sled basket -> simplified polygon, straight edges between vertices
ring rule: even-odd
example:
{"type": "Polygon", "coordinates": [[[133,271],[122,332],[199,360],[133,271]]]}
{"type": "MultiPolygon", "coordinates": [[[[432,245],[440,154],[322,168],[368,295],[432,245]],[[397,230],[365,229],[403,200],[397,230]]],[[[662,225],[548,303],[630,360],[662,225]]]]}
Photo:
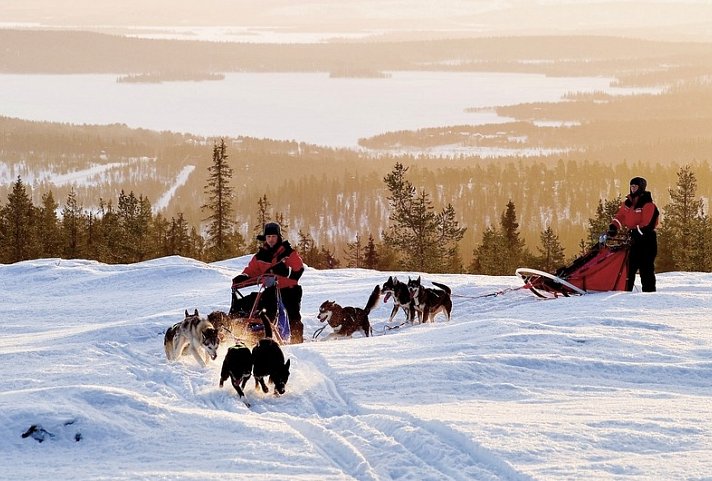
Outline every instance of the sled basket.
{"type": "Polygon", "coordinates": [[[524,282],[526,287],[537,296],[543,298],[555,298],[561,296],[581,295],[591,292],[624,291],[626,285],[629,238],[626,234],[610,238],[604,236],[590,250],[567,266],[559,269],[553,274],[534,269],[524,268],[517,268],[516,273],[524,282]]]}
{"type": "MultiPolygon", "coordinates": [[[[273,338],[280,343],[285,343],[284,330],[282,324],[275,324],[282,319],[279,315],[275,320],[267,319],[263,307],[264,295],[265,290],[273,287],[276,291],[277,312],[281,313],[281,298],[277,289],[276,276],[272,275],[265,275],[253,280],[232,287],[231,305],[229,314],[235,331],[234,337],[244,340],[250,345],[254,345],[266,335],[262,319],[263,315],[271,325],[273,338]],[[238,289],[259,284],[258,291],[245,295],[240,293],[238,289]]],[[[287,322],[287,333],[289,324],[287,322]]]]}

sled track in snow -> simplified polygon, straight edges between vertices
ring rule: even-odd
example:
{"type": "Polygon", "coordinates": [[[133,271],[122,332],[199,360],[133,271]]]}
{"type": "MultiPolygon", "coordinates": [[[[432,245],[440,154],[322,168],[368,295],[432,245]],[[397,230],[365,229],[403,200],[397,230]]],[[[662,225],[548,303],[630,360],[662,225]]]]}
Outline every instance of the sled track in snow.
{"type": "Polygon", "coordinates": [[[485,481],[513,480],[518,481],[532,481],[532,477],[518,472],[494,453],[445,424],[439,422],[423,420],[407,414],[365,408],[351,401],[333,380],[335,376],[317,353],[303,351],[300,356],[301,369],[320,377],[320,382],[314,389],[300,394],[307,403],[300,415],[288,418],[284,421],[310,441],[329,462],[346,475],[359,480],[377,480],[400,479],[417,467],[421,480],[439,480],[469,481],[475,479],[485,481]]]}

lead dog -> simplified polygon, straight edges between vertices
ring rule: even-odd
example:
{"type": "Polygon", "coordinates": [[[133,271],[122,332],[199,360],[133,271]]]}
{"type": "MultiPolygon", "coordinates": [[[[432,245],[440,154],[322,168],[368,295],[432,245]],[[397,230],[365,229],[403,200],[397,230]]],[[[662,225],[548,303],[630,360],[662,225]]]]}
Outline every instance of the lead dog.
{"type": "Polygon", "coordinates": [[[253,361],[253,374],[255,378],[255,388],[261,387],[264,393],[269,392],[264,380],[265,377],[269,376],[269,382],[274,385],[274,394],[279,395],[284,394],[289,376],[290,360],[285,361],[284,355],[278,343],[273,338],[272,326],[270,320],[263,311],[260,315],[265,329],[265,337],[260,340],[255,346],[252,351],[253,361]]]}
{"type": "Polygon", "coordinates": [[[206,319],[200,317],[197,308],[191,316],[186,309],[184,320],[173,325],[166,332],[164,338],[164,347],[166,355],[169,361],[177,360],[181,356],[185,354],[188,349],[199,364],[206,367],[208,358],[214,360],[217,356],[217,350],[220,342],[217,331],[212,324],[206,319]]]}
{"type": "Polygon", "coordinates": [[[250,406],[245,397],[244,390],[245,385],[251,376],[253,367],[253,361],[252,354],[248,346],[243,341],[239,341],[234,345],[229,348],[223,361],[219,385],[222,388],[226,379],[230,378],[232,386],[234,387],[243,403],[249,408],[250,406]]]}
{"type": "Polygon", "coordinates": [[[334,301],[324,301],[319,309],[318,319],[322,322],[326,322],[333,328],[333,332],[328,335],[325,339],[327,339],[338,336],[343,337],[350,337],[356,332],[362,332],[367,338],[372,332],[368,316],[370,312],[376,305],[380,297],[381,291],[380,286],[376,285],[369,298],[366,305],[363,309],[355,307],[342,307],[334,301]]]}
{"type": "Polygon", "coordinates": [[[400,281],[395,276],[389,276],[388,280],[385,282],[381,288],[381,292],[384,296],[384,303],[388,301],[392,296],[394,305],[390,316],[387,323],[390,323],[398,312],[399,308],[402,308],[406,316],[406,320],[412,323],[415,316],[415,312],[413,306],[407,284],[400,281]]]}
{"type": "Polygon", "coordinates": [[[418,313],[422,323],[433,321],[436,314],[442,312],[447,316],[447,320],[450,321],[452,306],[451,291],[448,286],[436,282],[432,282],[438,289],[422,287],[420,275],[417,279],[409,280],[407,285],[414,308],[418,313]]]}

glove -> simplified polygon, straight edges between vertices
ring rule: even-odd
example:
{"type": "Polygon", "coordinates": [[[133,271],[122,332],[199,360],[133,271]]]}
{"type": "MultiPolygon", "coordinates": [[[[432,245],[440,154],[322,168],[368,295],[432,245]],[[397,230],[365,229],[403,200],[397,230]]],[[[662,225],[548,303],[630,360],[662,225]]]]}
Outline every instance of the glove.
{"type": "Polygon", "coordinates": [[[233,289],[239,286],[249,279],[250,278],[248,275],[244,274],[240,274],[232,279],[232,285],[233,289]]]}
{"type": "Polygon", "coordinates": [[[610,224],[607,232],[607,236],[610,237],[615,237],[617,233],[617,228],[614,224],[610,224]]]}
{"type": "Polygon", "coordinates": [[[289,276],[290,271],[288,267],[282,262],[279,262],[269,269],[270,272],[280,276],[287,277],[289,276]]]}

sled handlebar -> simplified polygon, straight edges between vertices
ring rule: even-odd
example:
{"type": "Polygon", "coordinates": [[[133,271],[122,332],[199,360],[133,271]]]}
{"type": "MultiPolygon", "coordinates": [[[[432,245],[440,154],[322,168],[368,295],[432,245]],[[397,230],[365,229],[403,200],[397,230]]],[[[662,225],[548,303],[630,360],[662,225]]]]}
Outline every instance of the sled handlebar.
{"type": "Polygon", "coordinates": [[[238,289],[255,285],[261,284],[265,287],[270,287],[276,284],[276,274],[264,274],[259,276],[247,279],[247,280],[237,283],[233,283],[231,287],[233,291],[237,291],[238,289]]]}

